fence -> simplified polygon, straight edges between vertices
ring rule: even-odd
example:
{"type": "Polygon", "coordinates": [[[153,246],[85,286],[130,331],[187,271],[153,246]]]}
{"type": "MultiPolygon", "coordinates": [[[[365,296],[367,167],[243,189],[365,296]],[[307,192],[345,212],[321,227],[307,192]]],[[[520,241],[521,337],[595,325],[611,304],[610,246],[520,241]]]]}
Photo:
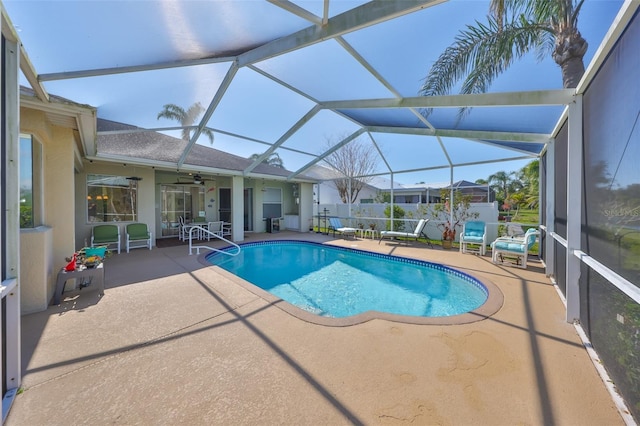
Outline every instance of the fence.
{"type": "MultiPolygon", "coordinates": [[[[340,217],[344,226],[368,228],[373,223],[378,230],[391,229],[390,219],[385,216],[385,210],[390,204],[386,203],[374,204],[320,204],[314,205],[314,218],[316,218],[315,226],[323,226],[323,218],[325,214],[329,217],[340,217]]],[[[433,240],[440,240],[443,232],[438,226],[440,222],[435,221],[430,214],[429,204],[413,204],[393,203],[405,212],[404,218],[394,220],[403,223],[402,229],[409,231],[413,230],[419,219],[426,218],[430,220],[425,229],[427,236],[433,240]]],[[[499,228],[505,224],[498,223],[498,206],[496,201],[491,203],[471,203],[470,211],[479,213],[477,220],[484,221],[487,225],[487,241],[493,241],[497,236],[502,235],[503,230],[499,228]]],[[[461,228],[456,230],[458,235],[462,230],[461,228]]]]}

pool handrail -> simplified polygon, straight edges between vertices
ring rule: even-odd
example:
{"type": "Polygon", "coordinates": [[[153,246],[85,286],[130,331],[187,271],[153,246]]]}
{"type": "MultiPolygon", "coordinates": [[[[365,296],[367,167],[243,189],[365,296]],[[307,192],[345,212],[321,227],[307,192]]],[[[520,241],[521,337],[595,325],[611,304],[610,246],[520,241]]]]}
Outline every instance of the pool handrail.
{"type": "Polygon", "coordinates": [[[196,248],[196,254],[200,255],[200,249],[206,249],[231,256],[237,256],[241,250],[240,246],[233,242],[221,236],[214,232],[210,231],[205,227],[201,226],[191,226],[188,232],[189,234],[189,255],[192,255],[192,250],[196,248]],[[193,233],[194,229],[203,235],[207,234],[211,237],[212,236],[221,240],[235,247],[237,250],[236,252],[232,252],[215,248],[209,246],[203,245],[198,245],[194,246],[192,241],[193,239],[193,233]]]}

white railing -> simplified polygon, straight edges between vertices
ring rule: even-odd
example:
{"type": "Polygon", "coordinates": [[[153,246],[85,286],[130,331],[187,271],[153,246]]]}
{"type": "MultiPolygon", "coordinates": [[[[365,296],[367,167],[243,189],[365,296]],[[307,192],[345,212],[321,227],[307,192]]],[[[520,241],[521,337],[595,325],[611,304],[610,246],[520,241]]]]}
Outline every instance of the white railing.
{"type": "Polygon", "coordinates": [[[216,233],[211,231],[207,228],[202,226],[191,226],[188,232],[189,234],[189,255],[192,255],[192,250],[195,249],[196,250],[196,254],[200,254],[200,249],[206,249],[231,256],[237,256],[241,250],[240,246],[233,242],[221,236],[216,233]],[[213,237],[217,238],[235,247],[238,251],[231,252],[204,245],[193,245],[193,235],[194,229],[200,236],[208,235],[209,239],[213,237]]]}
{"type": "MultiPolygon", "coordinates": [[[[572,254],[578,258],[582,262],[589,266],[593,270],[602,276],[611,284],[637,303],[640,303],[640,288],[615,272],[592,257],[588,255],[581,250],[573,250],[572,254]]],[[[568,250],[568,244],[566,239],[554,232],[549,232],[549,234],[552,238],[563,246],[568,250]]]]}

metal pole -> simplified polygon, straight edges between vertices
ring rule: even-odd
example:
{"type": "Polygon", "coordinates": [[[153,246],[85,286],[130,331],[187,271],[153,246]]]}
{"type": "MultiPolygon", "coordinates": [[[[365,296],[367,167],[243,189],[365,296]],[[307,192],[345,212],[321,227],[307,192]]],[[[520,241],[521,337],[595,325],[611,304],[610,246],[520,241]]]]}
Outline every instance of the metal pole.
{"type": "Polygon", "coordinates": [[[391,179],[390,197],[390,212],[391,228],[390,230],[394,231],[394,225],[393,227],[394,221],[394,176],[393,171],[390,175],[391,179]]]}
{"type": "MultiPolygon", "coordinates": [[[[449,205],[450,211],[450,223],[453,228],[454,222],[454,216],[453,212],[454,206],[454,198],[453,177],[453,166],[450,166],[450,201],[449,205]]],[[[455,229],[451,229],[454,230],[455,232],[455,229]]]]}

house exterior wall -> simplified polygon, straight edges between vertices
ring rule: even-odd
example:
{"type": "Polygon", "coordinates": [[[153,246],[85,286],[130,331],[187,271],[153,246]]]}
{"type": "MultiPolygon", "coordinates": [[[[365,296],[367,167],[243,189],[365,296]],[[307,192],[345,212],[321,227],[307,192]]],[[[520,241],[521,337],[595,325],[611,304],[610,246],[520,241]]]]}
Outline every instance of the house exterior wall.
{"type": "MultiPolygon", "coordinates": [[[[298,196],[295,196],[292,182],[265,180],[264,184],[260,179],[251,179],[245,182],[245,187],[254,188],[254,232],[267,232],[267,221],[263,217],[264,188],[278,188],[282,190],[282,219],[286,216],[292,217],[298,216],[296,228],[291,230],[300,230],[302,226],[302,216],[300,216],[300,203],[304,202],[305,198],[301,196],[301,191],[300,184],[298,184],[298,196]],[[298,203],[296,202],[296,198],[298,198],[298,203]]],[[[312,201],[311,198],[311,191],[307,191],[307,195],[306,200],[310,205],[312,201]]],[[[284,229],[284,221],[281,221],[281,229],[284,229]]],[[[312,184],[302,184],[310,187],[312,184]]],[[[310,206],[307,210],[311,210],[310,206]]]]}
{"type": "MultiPolygon", "coordinates": [[[[233,223],[237,223],[239,227],[235,232],[234,241],[241,241],[245,238],[243,233],[244,219],[244,204],[243,189],[253,189],[253,232],[266,232],[266,221],[263,217],[263,202],[264,198],[262,189],[266,187],[282,189],[282,214],[299,216],[298,225],[294,230],[305,232],[312,215],[313,190],[311,184],[299,184],[298,197],[294,196],[293,184],[290,182],[266,180],[216,175],[214,178],[204,180],[205,214],[207,222],[220,220],[219,209],[219,192],[221,188],[231,189],[233,223]],[[309,206],[301,207],[301,203],[307,203],[309,206]],[[295,201],[297,197],[300,204],[295,201]]],[[[75,243],[77,250],[90,243],[92,224],[87,221],[86,188],[86,178],[88,174],[101,174],[119,176],[135,176],[143,178],[138,183],[138,222],[146,223],[153,232],[153,242],[155,246],[155,239],[161,235],[161,184],[175,184],[177,177],[176,172],[158,171],[148,167],[85,161],[83,170],[76,174],[75,183],[76,200],[75,215],[76,236],[75,243]]],[[[120,222],[121,244],[124,249],[125,226],[128,222],[120,222]]]]}
{"type": "MultiPolygon", "coordinates": [[[[315,189],[315,194],[314,199],[316,203],[325,204],[334,204],[343,203],[336,188],[334,183],[330,181],[324,182],[314,185],[315,189]]],[[[357,203],[364,199],[375,199],[379,191],[375,188],[367,185],[358,193],[357,203]]]]}
{"type": "Polygon", "coordinates": [[[309,183],[303,183],[299,185],[300,189],[300,203],[299,207],[300,223],[300,231],[305,232],[313,230],[313,210],[314,204],[313,197],[314,185],[309,183]]]}
{"type": "Polygon", "coordinates": [[[25,108],[21,108],[20,132],[26,134],[30,134],[42,147],[42,157],[41,194],[34,194],[42,204],[42,222],[35,225],[44,225],[31,229],[21,231],[21,247],[20,254],[23,261],[20,266],[22,291],[21,304],[22,314],[45,310],[53,294],[58,269],[64,266],[66,257],[71,255],[75,251],[74,238],[75,233],[74,212],[74,160],[75,138],[71,129],[54,126],[47,118],[44,112],[25,108]]]}
{"type": "Polygon", "coordinates": [[[53,295],[56,278],[54,274],[62,265],[56,262],[57,257],[53,255],[52,242],[53,228],[44,226],[30,229],[22,229],[20,233],[20,241],[21,267],[21,311],[23,315],[46,310],[53,295]]]}
{"type": "MultiPolygon", "coordinates": [[[[87,215],[87,174],[100,174],[118,176],[136,176],[142,178],[138,183],[137,199],[138,217],[137,222],[145,223],[153,233],[152,245],[155,245],[155,239],[157,235],[156,228],[156,207],[160,208],[160,202],[156,195],[156,188],[154,170],[147,167],[141,167],[112,163],[104,163],[84,161],[84,169],[75,174],[75,208],[74,213],[76,230],[74,244],[75,249],[70,253],[91,244],[91,229],[96,223],[89,223],[87,215]]],[[[120,228],[121,242],[121,249],[125,248],[125,225],[133,222],[116,222],[120,228]]]]}
{"type": "MultiPolygon", "coordinates": [[[[219,215],[219,192],[220,188],[231,188],[231,178],[228,176],[216,176],[215,180],[209,179],[205,179],[204,184],[204,200],[205,218],[207,222],[220,220],[219,215]]],[[[178,181],[178,176],[175,172],[161,171],[152,171],[154,182],[154,194],[153,198],[154,208],[154,238],[162,236],[162,220],[161,216],[162,202],[161,184],[172,185],[178,181]]],[[[140,177],[143,170],[146,174],[151,169],[147,168],[136,167],[136,170],[140,170],[140,173],[136,172],[140,177]]],[[[139,184],[145,181],[143,179],[139,184]]]]}

